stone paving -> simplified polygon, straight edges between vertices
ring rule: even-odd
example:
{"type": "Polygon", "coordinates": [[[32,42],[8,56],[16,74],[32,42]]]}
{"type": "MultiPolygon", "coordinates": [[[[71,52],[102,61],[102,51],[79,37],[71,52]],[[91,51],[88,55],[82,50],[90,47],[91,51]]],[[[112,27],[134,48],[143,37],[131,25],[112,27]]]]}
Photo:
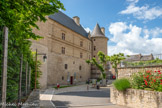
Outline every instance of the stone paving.
{"type": "Polygon", "coordinates": [[[40,91],[38,88],[37,90],[33,90],[26,102],[22,105],[22,108],[40,108],[40,104],[39,97],[40,91]]]}
{"type": "Polygon", "coordinates": [[[39,105],[37,106],[24,106],[21,108],[127,108],[124,106],[112,105],[114,104],[110,103],[110,91],[109,87],[102,87],[98,90],[95,88],[90,87],[92,86],[91,84],[88,90],[87,89],[87,85],[83,84],[85,85],[81,85],[72,87],[63,88],[58,90],[54,90],[54,88],[50,88],[42,91],[37,90],[32,92],[29,98],[26,102],[27,104],[29,103],[33,104],[32,103],[39,105]]]}
{"type": "Polygon", "coordinates": [[[42,91],[42,93],[40,95],[40,108],[54,108],[54,106],[52,102],[51,101],[52,98],[54,93],[54,88],[50,88],[44,91],[42,91]]]}
{"type": "Polygon", "coordinates": [[[81,108],[79,107],[86,108],[127,108],[123,106],[112,105],[114,104],[110,103],[110,92],[109,87],[103,87],[99,90],[95,89],[97,88],[92,88],[90,84],[89,90],[87,90],[87,85],[79,85],[81,86],[70,87],[57,90],[56,89],[53,97],[52,100],[53,104],[54,102],[55,108],[81,108]]]}

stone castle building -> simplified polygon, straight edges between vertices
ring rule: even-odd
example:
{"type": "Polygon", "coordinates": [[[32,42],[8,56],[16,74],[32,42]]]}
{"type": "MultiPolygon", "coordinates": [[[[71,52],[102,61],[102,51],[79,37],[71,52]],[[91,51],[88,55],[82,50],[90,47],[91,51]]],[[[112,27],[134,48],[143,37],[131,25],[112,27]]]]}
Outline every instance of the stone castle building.
{"type": "Polygon", "coordinates": [[[85,62],[87,59],[91,59],[93,57],[97,57],[97,52],[99,51],[103,51],[106,55],[107,53],[107,43],[108,39],[105,35],[105,30],[102,26],[102,29],[97,23],[92,33],[87,33],[81,25],[80,22],[80,18],[76,16],[72,18],[69,17],[63,13],[59,11],[59,12],[54,14],[47,17],[47,21],[45,23],[43,22],[38,22],[37,25],[39,26],[40,30],[34,29],[33,31],[34,33],[43,37],[42,39],[32,41],[32,49],[34,52],[37,48],[38,52],[38,59],[42,62],[41,67],[42,74],[39,80],[41,88],[45,88],[50,85],[54,85],[58,83],[63,84],[72,84],[81,82],[85,82],[88,78],[95,78],[99,77],[99,71],[98,73],[96,68],[96,74],[93,67],[85,62]],[[43,53],[47,55],[47,60],[43,62],[43,57],[39,53],[43,53]]]}

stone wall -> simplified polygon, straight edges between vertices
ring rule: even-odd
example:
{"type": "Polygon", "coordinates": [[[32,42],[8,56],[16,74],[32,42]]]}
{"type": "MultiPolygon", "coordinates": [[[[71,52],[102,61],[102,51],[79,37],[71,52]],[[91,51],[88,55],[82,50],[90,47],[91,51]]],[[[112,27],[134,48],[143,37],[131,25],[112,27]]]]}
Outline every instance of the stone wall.
{"type": "Polygon", "coordinates": [[[97,57],[97,53],[100,51],[102,51],[106,56],[107,54],[107,44],[108,38],[106,37],[91,37],[92,39],[92,44],[93,48],[92,46],[93,54],[93,58],[94,56],[97,57]],[[94,45],[96,47],[94,51],[94,45]]]}
{"type": "Polygon", "coordinates": [[[31,47],[32,51],[36,51],[37,48],[38,53],[37,51],[38,55],[37,57],[38,59],[41,63],[41,65],[40,69],[42,73],[41,74],[40,79],[39,77],[40,87],[41,89],[45,89],[47,86],[47,65],[48,59],[44,61],[43,59],[43,55],[39,55],[40,53],[48,55],[48,48],[45,46],[41,44],[33,42],[31,47]]]}
{"type": "Polygon", "coordinates": [[[110,101],[114,104],[122,105],[133,108],[162,108],[162,92],[149,91],[141,90],[131,89],[127,89],[127,90],[123,92],[119,91],[112,87],[110,89],[110,101]]]}
{"type": "Polygon", "coordinates": [[[58,83],[65,85],[69,83],[70,79],[70,77],[73,77],[73,81],[76,74],[76,79],[74,83],[84,82],[90,78],[90,65],[88,65],[85,61],[85,60],[77,58],[72,57],[70,56],[62,55],[54,53],[50,53],[48,57],[48,59],[54,60],[52,61],[54,62],[50,61],[49,60],[48,67],[48,77],[47,82],[48,80],[48,85],[54,85],[58,83]],[[67,64],[67,69],[65,69],[65,64],[67,64]],[[78,68],[81,66],[81,69],[78,68]]]}
{"type": "Polygon", "coordinates": [[[154,71],[157,70],[161,70],[162,72],[162,66],[146,66],[144,67],[130,67],[118,68],[118,76],[119,78],[126,77],[130,77],[133,73],[145,71],[143,70],[150,70],[154,71]]]}

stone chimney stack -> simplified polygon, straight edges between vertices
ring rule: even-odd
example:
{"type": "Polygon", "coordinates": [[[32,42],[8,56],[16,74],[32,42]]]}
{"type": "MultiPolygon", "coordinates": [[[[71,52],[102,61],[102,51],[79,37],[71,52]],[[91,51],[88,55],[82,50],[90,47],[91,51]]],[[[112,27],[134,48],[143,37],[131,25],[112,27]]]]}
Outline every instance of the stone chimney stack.
{"type": "Polygon", "coordinates": [[[79,26],[80,26],[80,18],[78,16],[74,16],[73,19],[75,23],[79,26]]]}
{"type": "Polygon", "coordinates": [[[105,28],[103,27],[101,27],[101,30],[104,35],[105,35],[105,28]]]}

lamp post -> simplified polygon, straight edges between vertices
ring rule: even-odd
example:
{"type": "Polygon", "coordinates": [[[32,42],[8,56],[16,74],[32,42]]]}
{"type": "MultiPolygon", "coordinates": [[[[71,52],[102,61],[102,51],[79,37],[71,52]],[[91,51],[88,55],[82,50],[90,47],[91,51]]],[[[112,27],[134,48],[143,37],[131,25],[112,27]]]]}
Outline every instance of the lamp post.
{"type": "Polygon", "coordinates": [[[47,57],[45,53],[38,53],[37,49],[36,48],[36,53],[35,58],[36,56],[35,61],[35,89],[37,89],[36,83],[37,81],[37,56],[39,55],[43,55],[43,58],[44,62],[47,58],[47,57]]]}

